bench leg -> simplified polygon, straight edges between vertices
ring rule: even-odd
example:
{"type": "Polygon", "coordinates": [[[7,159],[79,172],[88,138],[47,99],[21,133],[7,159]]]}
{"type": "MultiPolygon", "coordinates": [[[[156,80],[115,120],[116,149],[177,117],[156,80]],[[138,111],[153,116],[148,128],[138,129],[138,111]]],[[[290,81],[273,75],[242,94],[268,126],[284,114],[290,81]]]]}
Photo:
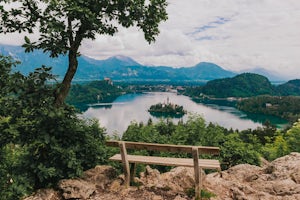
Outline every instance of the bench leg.
{"type": "Polygon", "coordinates": [[[193,147],[192,151],[193,157],[194,168],[195,178],[195,199],[201,199],[201,172],[199,166],[199,155],[198,148],[194,147],[193,147]]]}
{"type": "Polygon", "coordinates": [[[134,179],[136,171],[136,163],[131,163],[130,166],[130,182],[133,183],[134,181],[134,179]]]}
{"type": "Polygon", "coordinates": [[[128,160],[127,155],[127,151],[125,145],[125,143],[124,142],[120,142],[119,144],[121,156],[122,157],[122,161],[124,170],[125,182],[125,186],[127,189],[130,185],[130,169],[128,160]]]}

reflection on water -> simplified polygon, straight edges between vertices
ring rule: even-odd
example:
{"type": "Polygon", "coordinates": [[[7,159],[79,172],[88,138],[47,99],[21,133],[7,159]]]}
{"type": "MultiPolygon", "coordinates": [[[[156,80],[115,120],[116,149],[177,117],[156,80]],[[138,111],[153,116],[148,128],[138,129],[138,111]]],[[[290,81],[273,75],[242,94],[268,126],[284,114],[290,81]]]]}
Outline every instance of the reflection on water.
{"type": "MultiPolygon", "coordinates": [[[[256,128],[268,119],[272,124],[274,119],[270,119],[265,116],[260,115],[260,119],[254,115],[250,116],[232,107],[213,104],[203,104],[194,102],[188,97],[171,93],[162,93],[154,92],[156,93],[132,94],[128,94],[121,96],[115,100],[112,104],[108,105],[91,106],[82,114],[86,117],[95,118],[99,120],[100,124],[105,127],[109,135],[116,134],[122,135],[132,121],[141,122],[147,122],[151,118],[153,122],[159,121],[159,118],[154,117],[147,111],[151,105],[166,102],[169,96],[170,102],[183,106],[188,113],[196,114],[195,113],[202,115],[207,122],[212,122],[220,125],[226,128],[230,128],[242,130],[251,128],[252,129],[256,128]]],[[[171,119],[176,123],[181,119],[185,122],[188,118],[188,114],[179,119],[171,119]]],[[[277,121],[276,124],[287,123],[284,121],[277,121]]]]}

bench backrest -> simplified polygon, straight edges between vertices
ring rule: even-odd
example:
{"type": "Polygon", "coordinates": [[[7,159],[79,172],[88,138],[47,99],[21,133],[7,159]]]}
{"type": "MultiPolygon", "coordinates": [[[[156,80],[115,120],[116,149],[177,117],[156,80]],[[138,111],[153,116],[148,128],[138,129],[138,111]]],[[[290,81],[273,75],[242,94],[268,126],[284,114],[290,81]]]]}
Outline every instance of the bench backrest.
{"type": "Polygon", "coordinates": [[[106,141],[106,145],[108,146],[115,147],[119,147],[120,143],[124,142],[127,149],[147,150],[150,151],[158,151],[175,152],[180,153],[178,152],[187,153],[192,153],[193,146],[194,147],[198,148],[199,155],[200,154],[204,154],[219,155],[220,149],[217,147],[197,146],[181,145],[163,144],[151,143],[135,142],[119,141],[113,140],[111,141],[106,141]]]}

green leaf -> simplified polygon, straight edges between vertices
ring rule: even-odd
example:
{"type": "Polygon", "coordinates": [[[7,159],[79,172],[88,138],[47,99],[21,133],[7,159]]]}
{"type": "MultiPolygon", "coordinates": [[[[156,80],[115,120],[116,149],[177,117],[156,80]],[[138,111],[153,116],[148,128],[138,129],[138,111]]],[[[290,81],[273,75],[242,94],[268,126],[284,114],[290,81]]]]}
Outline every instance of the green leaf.
{"type": "Polygon", "coordinates": [[[31,43],[30,39],[26,36],[25,35],[24,39],[27,44],[30,44],[31,43]]]}

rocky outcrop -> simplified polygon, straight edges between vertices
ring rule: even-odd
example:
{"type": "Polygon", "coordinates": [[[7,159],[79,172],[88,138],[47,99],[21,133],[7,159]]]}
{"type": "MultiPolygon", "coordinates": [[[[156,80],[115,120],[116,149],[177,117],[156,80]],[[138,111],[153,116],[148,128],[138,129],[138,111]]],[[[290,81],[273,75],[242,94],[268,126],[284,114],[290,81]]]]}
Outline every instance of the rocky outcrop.
{"type": "Polygon", "coordinates": [[[65,199],[89,199],[92,195],[96,194],[96,192],[105,190],[105,189],[116,177],[116,171],[110,166],[97,166],[93,169],[92,169],[85,171],[81,179],[73,179],[63,180],[59,182],[58,187],[61,189],[63,198],[65,199]]]}
{"type": "Polygon", "coordinates": [[[62,197],[59,192],[54,190],[55,189],[41,189],[37,191],[35,192],[37,193],[35,193],[31,196],[24,199],[25,200],[62,200],[62,197]]]}
{"type": "Polygon", "coordinates": [[[215,199],[219,199],[250,200],[255,200],[259,199],[266,200],[300,200],[300,184],[299,180],[300,176],[300,153],[291,153],[289,155],[279,158],[268,164],[262,167],[253,166],[245,164],[235,166],[225,171],[222,171],[219,175],[213,174],[207,174],[204,186],[209,190],[214,192],[217,196],[215,199]]]}
{"type": "MultiPolygon", "coordinates": [[[[146,166],[146,171],[141,174],[140,178],[135,178],[136,185],[126,189],[123,185],[124,180],[123,176],[116,177],[116,172],[111,166],[97,166],[96,168],[86,171],[81,179],[62,180],[59,184],[60,191],[48,190],[41,190],[31,197],[26,198],[26,200],[61,200],[68,199],[111,200],[133,200],[137,199],[150,200],[189,200],[193,198],[187,196],[187,191],[194,187],[193,170],[192,168],[177,167],[166,173],[161,173],[155,169],[146,166]]],[[[277,159],[270,163],[264,162],[264,166],[260,167],[246,164],[237,165],[225,171],[210,174],[202,176],[204,185],[203,186],[206,190],[216,195],[216,196],[209,199],[216,200],[300,200],[300,153],[292,153],[288,155],[277,159]]]]}
{"type": "MultiPolygon", "coordinates": [[[[181,167],[177,167],[168,172],[161,174],[158,170],[154,169],[151,169],[148,165],[145,172],[141,173],[140,179],[136,179],[136,181],[141,183],[144,187],[148,188],[152,188],[154,187],[160,189],[167,189],[171,191],[175,191],[179,193],[185,193],[185,191],[194,187],[194,169],[192,168],[181,167]]],[[[202,176],[204,181],[206,175],[202,171],[203,175],[202,176]]]]}
{"type": "Polygon", "coordinates": [[[72,179],[68,180],[63,180],[59,182],[58,186],[63,192],[62,194],[65,199],[88,199],[92,194],[96,192],[96,187],[95,185],[84,180],[78,179],[72,179]]]}

